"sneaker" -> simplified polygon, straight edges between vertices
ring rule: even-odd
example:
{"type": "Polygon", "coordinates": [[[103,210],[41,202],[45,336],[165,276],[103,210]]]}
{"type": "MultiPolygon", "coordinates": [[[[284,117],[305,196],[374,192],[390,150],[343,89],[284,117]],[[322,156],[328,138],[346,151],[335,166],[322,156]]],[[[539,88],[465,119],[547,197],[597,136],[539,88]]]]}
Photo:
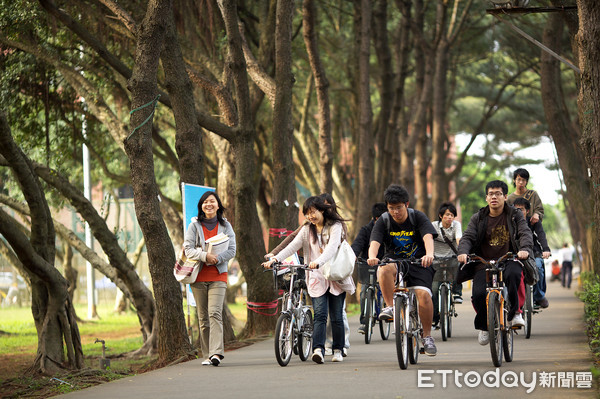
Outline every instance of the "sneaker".
{"type": "Polygon", "coordinates": [[[489,333],[488,331],[480,330],[478,336],[478,343],[483,346],[488,344],[489,342],[489,333]]]}
{"type": "Polygon", "coordinates": [[[341,350],[334,350],[333,359],[332,357],[332,362],[341,362],[343,361],[343,357],[342,352],[341,350]]]}
{"type": "Polygon", "coordinates": [[[432,323],[432,329],[434,330],[438,330],[440,329],[439,322],[434,322],[436,323],[432,323]]]}
{"type": "Polygon", "coordinates": [[[541,299],[543,300],[537,301],[536,300],[536,304],[540,306],[538,307],[544,308],[542,309],[548,308],[549,304],[548,300],[545,297],[541,299]]]}
{"type": "Polygon", "coordinates": [[[361,324],[358,329],[358,333],[363,334],[363,336],[366,332],[366,326],[363,324],[361,324]]]}
{"type": "Polygon", "coordinates": [[[219,366],[219,365],[221,362],[221,360],[219,356],[218,355],[214,355],[210,357],[210,360],[213,366],[219,366]]]}
{"type": "Polygon", "coordinates": [[[433,337],[429,336],[428,336],[422,339],[425,354],[429,356],[435,356],[437,352],[437,349],[435,345],[433,337]]]}
{"type": "Polygon", "coordinates": [[[205,365],[211,365],[212,363],[210,359],[206,359],[200,364],[205,365]]]}
{"type": "Polygon", "coordinates": [[[324,354],[325,356],[329,356],[333,355],[333,353],[332,348],[326,347],[328,348],[325,348],[324,354]]]}
{"type": "Polygon", "coordinates": [[[381,313],[379,315],[379,319],[383,321],[392,321],[393,319],[393,307],[390,306],[383,309],[381,313]]]}
{"type": "Polygon", "coordinates": [[[344,347],[342,351],[342,355],[343,357],[347,357],[348,355],[348,348],[344,347]]]}
{"type": "Polygon", "coordinates": [[[511,322],[511,327],[524,327],[525,325],[524,319],[520,313],[516,313],[511,322]]]}
{"type": "Polygon", "coordinates": [[[312,359],[315,363],[320,364],[322,364],[324,360],[323,354],[322,353],[322,349],[318,348],[313,351],[312,359]]]}
{"type": "Polygon", "coordinates": [[[463,303],[463,299],[461,295],[454,295],[453,298],[454,303],[457,304],[461,304],[463,303]]]}

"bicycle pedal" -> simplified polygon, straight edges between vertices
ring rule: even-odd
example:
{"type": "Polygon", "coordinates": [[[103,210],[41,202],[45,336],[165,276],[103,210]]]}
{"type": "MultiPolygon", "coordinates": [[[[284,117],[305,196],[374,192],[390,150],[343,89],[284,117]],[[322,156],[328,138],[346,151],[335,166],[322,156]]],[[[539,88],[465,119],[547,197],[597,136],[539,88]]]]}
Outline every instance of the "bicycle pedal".
{"type": "Polygon", "coordinates": [[[422,347],[419,349],[419,353],[421,354],[425,354],[425,349],[426,348],[422,347]]]}

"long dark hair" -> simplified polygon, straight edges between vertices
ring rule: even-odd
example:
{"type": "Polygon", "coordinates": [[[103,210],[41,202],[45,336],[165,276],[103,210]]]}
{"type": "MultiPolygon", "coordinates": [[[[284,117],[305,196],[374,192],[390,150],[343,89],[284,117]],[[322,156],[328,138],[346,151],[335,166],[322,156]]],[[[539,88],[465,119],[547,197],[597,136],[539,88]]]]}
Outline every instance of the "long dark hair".
{"type": "Polygon", "coordinates": [[[197,205],[198,211],[198,222],[202,223],[206,219],[206,215],[202,209],[202,205],[205,200],[210,196],[214,196],[217,202],[218,206],[217,215],[217,219],[220,224],[225,225],[225,220],[222,213],[226,210],[216,192],[212,191],[206,191],[200,198],[197,205]]]}
{"type": "MultiPolygon", "coordinates": [[[[303,205],[303,214],[307,215],[311,207],[319,211],[323,212],[323,225],[332,224],[336,222],[343,222],[344,220],[337,212],[335,205],[327,204],[322,196],[312,196],[307,198],[303,205]]],[[[317,235],[316,226],[310,222],[309,227],[310,231],[313,241],[316,242],[317,240],[317,235]]]]}

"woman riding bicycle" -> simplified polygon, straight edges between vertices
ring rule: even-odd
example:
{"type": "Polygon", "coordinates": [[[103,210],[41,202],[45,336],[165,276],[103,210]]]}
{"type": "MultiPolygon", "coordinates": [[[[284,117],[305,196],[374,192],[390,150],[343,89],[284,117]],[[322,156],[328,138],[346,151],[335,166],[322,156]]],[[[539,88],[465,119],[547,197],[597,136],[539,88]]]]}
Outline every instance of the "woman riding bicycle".
{"type": "Polygon", "coordinates": [[[324,362],[324,349],[328,311],[332,322],[333,348],[333,362],[339,362],[343,361],[342,351],[344,347],[344,328],[342,310],[346,293],[353,294],[355,290],[355,285],[351,276],[339,281],[328,281],[318,268],[332,258],[336,253],[343,239],[342,217],[335,210],[334,205],[328,205],[321,197],[313,196],[307,199],[303,206],[303,213],[310,223],[304,225],[293,241],[273,258],[262,265],[268,269],[274,261],[282,261],[302,248],[307,263],[311,269],[308,273],[308,292],[312,299],[314,312],[313,351],[312,360],[319,364],[324,362]]]}
{"type": "MultiPolygon", "coordinates": [[[[469,224],[458,246],[458,259],[460,263],[467,263],[467,254],[474,253],[487,260],[497,259],[509,252],[516,252],[519,259],[523,260],[528,258],[532,252],[533,241],[531,232],[524,217],[521,212],[506,203],[508,187],[504,182],[496,180],[487,183],[485,191],[487,206],[481,209],[471,217],[469,224]]],[[[473,278],[472,301],[477,314],[474,321],[475,329],[479,330],[478,342],[482,345],[487,345],[489,341],[487,321],[486,294],[486,280],[485,265],[480,264],[470,264],[460,270],[457,281],[462,282],[473,278]]],[[[504,282],[508,289],[508,299],[510,303],[510,308],[507,315],[513,326],[524,326],[524,319],[518,311],[518,288],[521,281],[522,267],[518,262],[508,261],[503,274],[504,282]]]]}

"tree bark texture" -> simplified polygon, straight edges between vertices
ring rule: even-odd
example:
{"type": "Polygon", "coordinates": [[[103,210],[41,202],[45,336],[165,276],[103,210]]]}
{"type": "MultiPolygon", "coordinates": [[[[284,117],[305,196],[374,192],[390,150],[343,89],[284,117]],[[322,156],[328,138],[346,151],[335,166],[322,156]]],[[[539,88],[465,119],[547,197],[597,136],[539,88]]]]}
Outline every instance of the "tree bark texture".
{"type": "Polygon", "coordinates": [[[158,64],[166,33],[169,27],[169,19],[172,12],[172,3],[168,0],[151,0],[148,4],[146,14],[136,33],[137,43],[133,73],[128,82],[128,87],[132,94],[132,114],[130,124],[132,131],[125,141],[125,149],[129,158],[136,215],[148,249],[149,269],[152,279],[157,311],[156,328],[159,363],[168,363],[177,359],[192,350],[187,334],[183,312],[181,308],[182,298],[180,285],[172,276],[172,266],[175,261],[175,253],[160,211],[158,186],[155,179],[152,149],[152,118],[158,94],[157,83],[158,64]]]}
{"type": "Polygon", "coordinates": [[[579,30],[577,35],[579,46],[579,67],[581,71],[581,82],[578,100],[579,116],[582,130],[580,142],[584,151],[588,168],[588,175],[591,180],[590,188],[592,192],[594,216],[584,222],[590,239],[592,260],[596,274],[600,274],[600,244],[598,238],[600,234],[600,38],[600,3],[593,0],[578,0],[579,30]]]}

